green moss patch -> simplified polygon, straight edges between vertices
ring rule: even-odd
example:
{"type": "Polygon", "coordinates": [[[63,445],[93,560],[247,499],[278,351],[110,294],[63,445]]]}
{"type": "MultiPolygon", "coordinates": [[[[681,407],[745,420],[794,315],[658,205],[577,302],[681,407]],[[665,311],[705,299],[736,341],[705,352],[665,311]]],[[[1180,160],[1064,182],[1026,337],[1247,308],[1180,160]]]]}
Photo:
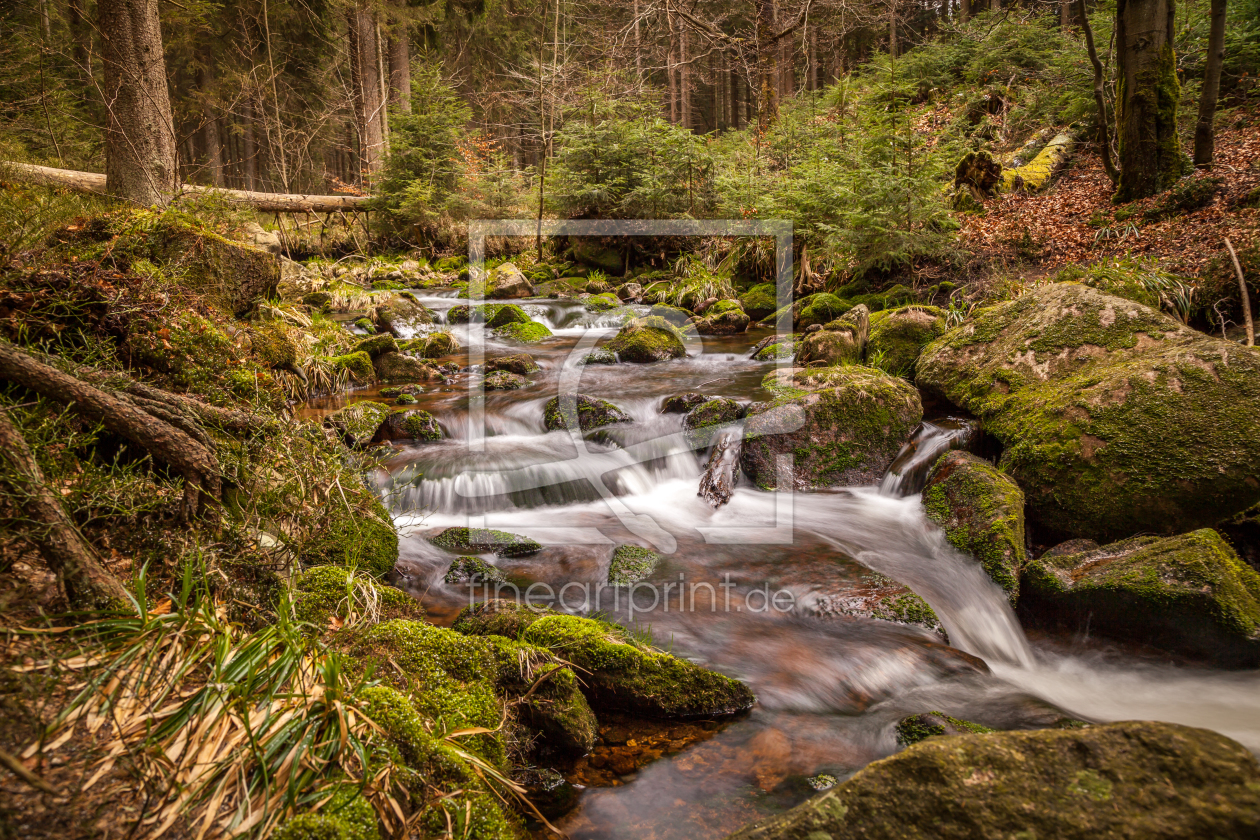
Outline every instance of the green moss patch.
{"type": "Polygon", "coordinates": [[[686,353],[682,334],[662,316],[649,316],[629,321],[604,348],[617,354],[618,359],[624,362],[647,363],[683,357],[686,353]]]}
{"type": "Polygon", "coordinates": [[[628,585],[649,577],[661,560],[661,556],[650,549],[636,545],[621,545],[615,550],[611,559],[608,575],[608,583],[615,586],[628,585]]]}
{"type": "Polygon", "coordinates": [[[569,429],[575,426],[583,432],[620,422],[629,422],[633,419],[620,409],[608,401],[580,394],[555,396],[544,405],[544,426],[550,431],[569,429]]]}
{"type": "Polygon", "coordinates": [[[455,527],[446,529],[437,535],[427,538],[431,543],[445,550],[462,554],[476,554],[493,553],[501,557],[518,557],[535,553],[543,549],[540,544],[528,538],[502,531],[487,529],[472,529],[464,527],[455,527]]]}
{"type": "Polygon", "coordinates": [[[896,738],[899,745],[904,747],[913,745],[932,737],[950,735],[981,734],[991,733],[995,731],[989,727],[955,718],[938,711],[932,711],[903,718],[896,726],[896,738]]]}
{"type": "Polygon", "coordinates": [[[309,623],[322,630],[330,627],[334,619],[347,626],[362,622],[373,622],[397,618],[424,619],[424,610],[416,600],[400,590],[380,584],[373,578],[353,570],[334,566],[321,566],[309,570],[296,578],[292,586],[294,613],[298,620],[309,623]]]}

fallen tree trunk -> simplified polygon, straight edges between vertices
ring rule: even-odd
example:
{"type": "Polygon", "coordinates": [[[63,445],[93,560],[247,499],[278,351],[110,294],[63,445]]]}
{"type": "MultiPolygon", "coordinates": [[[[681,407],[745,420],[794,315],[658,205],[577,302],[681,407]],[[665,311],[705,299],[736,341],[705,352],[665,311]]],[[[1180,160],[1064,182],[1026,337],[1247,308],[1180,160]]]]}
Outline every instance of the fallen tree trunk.
{"type": "Polygon", "coordinates": [[[1002,192],[1018,190],[1029,192],[1035,192],[1046,186],[1055,173],[1061,169],[1070,156],[1074,148],[1074,135],[1069,132],[1063,132],[1056,135],[1036,156],[1032,161],[1020,167],[1002,170],[1002,182],[998,189],[1002,192]]]}
{"type": "Polygon", "coordinates": [[[49,568],[60,580],[73,607],[83,609],[120,608],[128,604],[128,593],[119,580],[104,567],[63,509],[59,499],[47,485],[26,440],[11,420],[6,410],[0,407],[0,461],[6,468],[0,475],[0,484],[8,488],[13,505],[20,509],[31,525],[25,535],[39,550],[49,568]]]}
{"type": "MultiPolygon", "coordinates": [[[[213,194],[237,205],[270,212],[334,212],[366,208],[372,197],[366,196],[285,194],[215,188],[185,184],[179,188],[185,194],[213,194]]],[[[0,162],[0,176],[21,182],[60,187],[82,192],[106,195],[106,176],[102,174],[67,170],[15,162],[0,162]]]]}

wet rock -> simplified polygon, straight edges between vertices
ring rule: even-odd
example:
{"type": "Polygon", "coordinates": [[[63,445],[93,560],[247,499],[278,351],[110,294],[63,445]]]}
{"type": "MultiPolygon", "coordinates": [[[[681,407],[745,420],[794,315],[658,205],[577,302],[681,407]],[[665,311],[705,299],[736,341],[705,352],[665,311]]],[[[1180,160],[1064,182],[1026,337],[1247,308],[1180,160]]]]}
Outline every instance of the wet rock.
{"type": "Polygon", "coordinates": [[[544,768],[531,768],[515,768],[511,777],[514,782],[524,788],[527,799],[545,818],[554,819],[570,812],[577,806],[579,799],[579,790],[557,771],[544,768]]]}
{"type": "Polygon", "coordinates": [[[442,579],[448,584],[497,582],[506,580],[503,573],[497,568],[481,558],[473,556],[461,556],[451,563],[442,579]]]}
{"type": "Polygon", "coordinates": [[[1254,465],[1260,461],[1260,353],[1194,331],[1153,309],[1073,283],[1055,283],[987,309],[926,347],[916,366],[917,383],[975,414],[1005,447],[999,466],[1025,490],[1029,518],[1054,534],[1103,540],[1122,538],[1137,532],[1177,533],[1212,524],[1260,500],[1254,465]]]}
{"type": "Polygon", "coordinates": [[[861,364],[869,326],[869,312],[863,304],[851,310],[842,317],[823,326],[815,324],[806,329],[806,336],[800,343],[796,355],[795,364],[802,367],[811,366],[830,366],[848,364],[861,364]]]}
{"type": "Polygon", "coordinates": [[[626,324],[604,348],[614,352],[622,362],[648,363],[683,357],[686,353],[682,335],[676,328],[660,316],[648,316],[635,319],[626,324]]]}
{"type": "Polygon", "coordinates": [[[486,297],[494,299],[512,299],[528,297],[534,294],[533,286],[517,267],[508,261],[492,269],[488,273],[486,283],[486,297]]]}
{"type": "Polygon", "coordinates": [[[460,344],[453,334],[448,331],[440,331],[417,337],[401,343],[400,348],[423,359],[434,359],[454,354],[461,349],[460,344]]]}
{"type": "Polygon", "coordinates": [[[331,294],[321,291],[317,291],[302,295],[301,302],[316,312],[321,312],[325,313],[330,311],[333,298],[331,294]]]}
{"type": "Polygon", "coordinates": [[[732,840],[810,840],[824,836],[837,840],[922,840],[1029,837],[1074,840],[1107,837],[1160,840],[1190,837],[1249,838],[1260,821],[1260,766],[1246,748],[1215,732],[1166,723],[1124,722],[1075,730],[1050,730],[932,738],[864,768],[847,781],[789,811],[731,834],[732,840]]]}
{"type": "Polygon", "coordinates": [[[533,383],[520,375],[503,370],[490,373],[485,376],[483,382],[483,388],[488,391],[497,390],[514,390],[526,387],[533,383]]]}
{"type": "Polygon", "coordinates": [[[693,307],[694,314],[701,316],[708,314],[710,308],[719,302],[719,299],[715,297],[709,297],[700,302],[693,307]]]}
{"type": "Polygon", "coordinates": [[[776,285],[767,283],[754,286],[740,296],[740,302],[744,310],[752,320],[759,321],[773,314],[778,308],[776,297],[776,285]]]}
{"type": "Polygon", "coordinates": [[[641,285],[633,282],[629,282],[622,285],[616,289],[616,296],[622,301],[632,302],[640,300],[643,293],[643,289],[641,285]]]}
{"type": "Polygon", "coordinates": [[[593,708],[618,710],[645,717],[673,719],[726,715],[750,709],[756,699],[744,684],[643,645],[623,628],[597,620],[556,614],[503,601],[492,601],[464,609],[454,627],[457,631],[474,635],[519,628],[520,641],[546,648],[585,670],[583,690],[593,708]]]}
{"type": "Polygon", "coordinates": [[[795,357],[796,349],[795,337],[791,335],[781,337],[776,334],[763,339],[755,345],[750,353],[751,358],[756,361],[773,361],[795,357]]]}
{"type": "Polygon", "coordinates": [[[949,541],[954,547],[976,559],[991,579],[1006,592],[1012,603],[1018,597],[1020,572],[1025,560],[1024,496],[1015,481],[979,457],[963,451],[950,451],[940,457],[930,471],[921,497],[927,516],[944,530],[949,541]]]}
{"type": "Polygon", "coordinates": [[[683,418],[683,425],[688,442],[695,448],[707,448],[715,435],[721,430],[738,421],[744,413],[744,407],[732,399],[721,397],[710,399],[690,410],[683,418]]]}
{"type": "Polygon", "coordinates": [[[750,322],[749,316],[743,311],[742,306],[737,300],[721,300],[713,303],[705,308],[704,316],[696,325],[697,332],[702,335],[726,335],[741,334],[745,332],[750,322]]]}
{"type": "Polygon", "coordinates": [[[375,372],[371,358],[366,352],[358,351],[328,358],[328,363],[338,370],[345,370],[349,375],[351,380],[357,384],[367,384],[375,380],[375,372]]]}
{"type": "Polygon", "coordinates": [[[436,373],[432,367],[422,361],[398,352],[385,352],[373,358],[373,365],[377,378],[384,382],[402,382],[425,381],[435,378],[436,373]]]}
{"type": "Polygon", "coordinates": [[[995,731],[989,727],[952,717],[938,710],[909,716],[900,720],[895,728],[898,746],[907,747],[925,740],[931,737],[991,733],[995,731]]]}
{"type": "Polygon", "coordinates": [[[403,329],[420,325],[433,324],[433,315],[409,293],[388,295],[385,301],[375,307],[373,321],[378,330],[401,337],[403,329]]]}
{"type": "Polygon", "coordinates": [[[706,468],[700,479],[698,494],[708,502],[712,507],[717,508],[728,502],[733,494],[734,487],[738,477],[741,439],[735,433],[725,433],[720,436],[711,450],[706,468]]]}
{"type": "Polygon", "coordinates": [[[381,397],[394,398],[403,395],[416,395],[424,392],[423,386],[413,383],[396,386],[389,386],[380,388],[378,392],[381,397]]]}
{"type": "Polygon", "coordinates": [[[371,320],[365,316],[357,318],[353,322],[353,326],[370,335],[376,333],[376,328],[371,320]]]}
{"type": "Polygon", "coordinates": [[[324,425],[338,433],[342,438],[346,445],[352,448],[360,448],[369,444],[380,426],[392,412],[389,407],[378,402],[362,401],[345,407],[325,417],[324,425]]]}
{"type": "Polygon", "coordinates": [[[497,689],[506,696],[518,698],[516,708],[519,722],[538,732],[541,742],[534,745],[543,757],[570,757],[583,755],[591,750],[596,741],[598,724],[579,686],[574,672],[548,650],[513,639],[491,635],[486,637],[496,663],[492,672],[497,689]]]}
{"type": "Polygon", "coordinates": [[[1100,548],[1099,544],[1093,540],[1083,539],[1073,539],[1058,544],[1048,549],[1040,555],[1041,559],[1046,560],[1076,554],[1091,552],[1100,548]]]}
{"type": "Polygon", "coordinates": [[[791,369],[771,373],[765,384],[778,395],[772,402],[750,405],[745,422],[740,466],[749,479],[764,489],[777,489],[776,455],[793,455],[790,480],[797,490],[877,483],[923,415],[918,393],[909,383],[876,370],[855,365],[811,370],[791,369]]]}
{"type": "Polygon", "coordinates": [[[693,313],[687,310],[677,307],[659,303],[652,306],[648,316],[660,317],[673,326],[680,327],[685,324],[693,317],[693,313]]]}
{"type": "Polygon", "coordinates": [[[851,308],[852,304],[830,293],[824,292],[798,299],[789,307],[784,307],[765,320],[787,329],[795,328],[801,331],[812,325],[822,325],[837,319],[851,308]]]}
{"type": "Polygon", "coordinates": [[[1172,538],[1137,537],[1078,554],[1044,555],[1026,562],[1021,580],[1020,614],[1036,622],[1090,630],[1091,634],[1135,641],[1204,658],[1227,666],[1254,667],[1260,664],[1260,574],[1241,561],[1231,547],[1212,529],[1204,529],[1172,538]]]}
{"type": "Polygon", "coordinates": [[[945,312],[937,307],[913,305],[873,313],[870,317],[870,336],[865,350],[868,361],[878,358],[880,368],[895,374],[913,376],[915,364],[925,346],[946,332],[945,312]]]}
{"type": "MultiPolygon", "coordinates": [[[[432,442],[443,438],[442,431],[435,418],[428,412],[422,409],[411,409],[403,411],[390,413],[379,426],[372,438],[371,442],[375,444],[388,442],[408,440],[432,442]]],[[[410,399],[414,403],[414,396],[410,399]]]]}
{"type": "Polygon", "coordinates": [[[364,352],[374,359],[381,354],[390,352],[397,353],[400,349],[396,339],[392,334],[385,333],[361,340],[354,347],[354,352],[364,352]]]}
{"type": "Polygon", "coordinates": [[[447,551],[458,553],[475,554],[493,553],[504,558],[524,556],[539,552],[543,547],[534,540],[506,532],[488,529],[472,529],[465,527],[454,527],[446,529],[437,535],[425,538],[431,543],[447,551]]]}
{"type": "Polygon", "coordinates": [[[498,357],[485,361],[485,372],[490,373],[497,371],[505,371],[523,376],[537,371],[541,368],[529,353],[518,353],[511,355],[498,357]]]}
{"type": "Polygon", "coordinates": [[[579,394],[565,394],[550,399],[544,406],[544,424],[548,431],[567,429],[575,425],[583,432],[620,422],[631,422],[632,418],[610,402],[597,398],[579,394]]]}
{"type": "Polygon", "coordinates": [[[620,276],[624,270],[624,264],[621,250],[614,244],[606,244],[599,237],[581,236],[573,236],[570,241],[574,259],[578,262],[590,267],[597,268],[615,276],[620,276]]]}
{"type": "Polygon", "coordinates": [[[612,352],[601,349],[597,349],[586,354],[583,358],[582,363],[586,365],[597,364],[604,364],[609,365],[617,363],[617,358],[612,352]]]}
{"type": "Polygon", "coordinates": [[[615,550],[611,559],[608,576],[608,583],[614,586],[629,585],[646,578],[651,574],[661,560],[661,556],[650,549],[636,545],[622,545],[615,550]]]}
{"type": "Polygon", "coordinates": [[[660,413],[685,413],[710,400],[709,396],[693,392],[689,392],[666,398],[660,408],[660,413]]]}
{"type": "Polygon", "coordinates": [[[590,312],[605,312],[617,308],[622,305],[620,300],[615,295],[610,292],[600,294],[591,296],[584,300],[585,308],[590,312]]]}

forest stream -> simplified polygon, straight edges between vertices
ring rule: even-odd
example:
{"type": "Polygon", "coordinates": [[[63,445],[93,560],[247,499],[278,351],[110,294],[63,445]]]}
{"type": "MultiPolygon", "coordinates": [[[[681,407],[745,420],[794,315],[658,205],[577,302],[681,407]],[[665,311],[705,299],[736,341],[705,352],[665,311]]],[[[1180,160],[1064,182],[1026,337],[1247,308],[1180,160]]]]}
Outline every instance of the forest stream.
{"type": "MultiPolygon", "coordinates": [[[[748,823],[791,806],[897,749],[893,729],[901,717],[931,709],[1000,729],[1034,728],[1066,715],[1090,721],[1153,719],[1211,728],[1260,753],[1260,673],[1219,671],[1142,649],[1078,637],[1026,635],[1003,593],[972,559],[957,552],[924,514],[918,495],[927,465],[945,449],[969,444],[968,421],[930,416],[879,485],[790,494],[763,492],[743,479],[728,502],[716,509],[696,492],[708,458],[686,444],[681,415],[660,413],[662,401],[692,391],[746,402],[768,398],[760,383],[777,363],[752,361],[751,350],[771,330],[757,327],[737,336],[690,339],[687,357],[651,365],[581,363],[598,339],[614,335],[625,313],[589,313],[578,301],[533,299],[522,307],[555,336],[528,349],[542,367],[522,390],[485,392],[483,402],[471,402],[481,371],[462,351],[459,374],[417,395],[417,405],[437,417],[446,438],[434,443],[395,443],[375,481],[401,533],[397,583],[421,601],[433,622],[448,626],[463,606],[486,597],[486,588],[442,581],[452,557],[423,539],[450,526],[488,527],[528,536],[545,546],[538,554],[510,560],[486,555],[520,590],[546,583],[562,601],[538,601],[582,615],[598,613],[651,638],[656,646],[747,682],[759,700],[750,714],[729,721],[662,724],[657,727],[603,721],[600,747],[562,771],[581,791],[577,806],[555,823],[573,838],[720,838],[748,823]],[[633,418],[575,439],[568,431],[545,431],[544,405],[553,395],[574,391],[609,400],[633,418]],[[902,583],[930,603],[946,635],[863,616],[861,605],[902,583]],[[611,550],[623,542],[651,546],[666,557],[628,608],[627,589],[607,586],[611,550]]],[[[464,347],[485,348],[472,361],[520,352],[477,324],[445,325],[464,347]]],[[[365,390],[312,400],[302,411],[312,419],[379,393],[365,390]]],[[[416,295],[444,321],[456,293],[427,290],[416,295]]]]}

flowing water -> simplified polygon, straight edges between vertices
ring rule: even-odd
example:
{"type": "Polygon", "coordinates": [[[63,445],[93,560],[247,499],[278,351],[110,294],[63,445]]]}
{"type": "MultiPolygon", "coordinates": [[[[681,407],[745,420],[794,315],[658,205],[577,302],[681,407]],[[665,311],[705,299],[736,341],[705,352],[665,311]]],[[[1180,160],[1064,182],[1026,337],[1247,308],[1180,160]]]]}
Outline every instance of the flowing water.
{"type": "MultiPolygon", "coordinates": [[[[664,397],[692,391],[748,402],[769,397],[759,383],[775,364],[751,361],[749,350],[768,330],[692,341],[686,358],[650,365],[580,365],[579,361],[600,338],[615,334],[623,313],[590,314],[575,302],[528,302],[524,308],[551,328],[556,337],[527,349],[501,342],[477,323],[452,327],[465,349],[458,364],[527,350],[543,365],[528,388],[470,398],[469,384],[481,381],[477,364],[417,397],[438,419],[448,439],[430,444],[397,445],[376,478],[401,530],[400,584],[423,600],[433,619],[443,624],[484,591],[442,582],[451,558],[422,538],[448,526],[491,527],[533,537],[545,546],[536,555],[510,560],[487,557],[536,602],[583,614],[599,613],[653,637],[656,645],[747,682],[759,698],[753,712],[706,735],[703,741],[585,789],[578,805],[558,826],[576,838],[719,838],[752,820],[780,811],[815,792],[821,773],[842,778],[896,749],[892,728],[903,715],[932,710],[1001,728],[1036,727],[1066,712],[1089,720],[1158,719],[1217,729],[1260,753],[1260,672],[1220,672],[1082,638],[1026,637],[1001,591],[924,516],[918,495],[932,461],[948,448],[972,445],[974,425],[954,417],[926,421],[879,485],[806,494],[773,494],[739,482],[729,501],[716,508],[696,493],[706,460],[683,436],[682,415],[659,413],[664,397]],[[634,419],[585,435],[544,429],[542,406],[562,389],[611,400],[634,419]],[[603,587],[614,546],[629,542],[652,547],[666,556],[648,582],[632,591],[603,587]],[[869,604],[906,586],[930,603],[948,636],[871,618],[869,604]]],[[[376,394],[367,391],[310,403],[312,416],[376,394]]],[[[459,301],[448,293],[421,299],[440,314],[459,301]]]]}

